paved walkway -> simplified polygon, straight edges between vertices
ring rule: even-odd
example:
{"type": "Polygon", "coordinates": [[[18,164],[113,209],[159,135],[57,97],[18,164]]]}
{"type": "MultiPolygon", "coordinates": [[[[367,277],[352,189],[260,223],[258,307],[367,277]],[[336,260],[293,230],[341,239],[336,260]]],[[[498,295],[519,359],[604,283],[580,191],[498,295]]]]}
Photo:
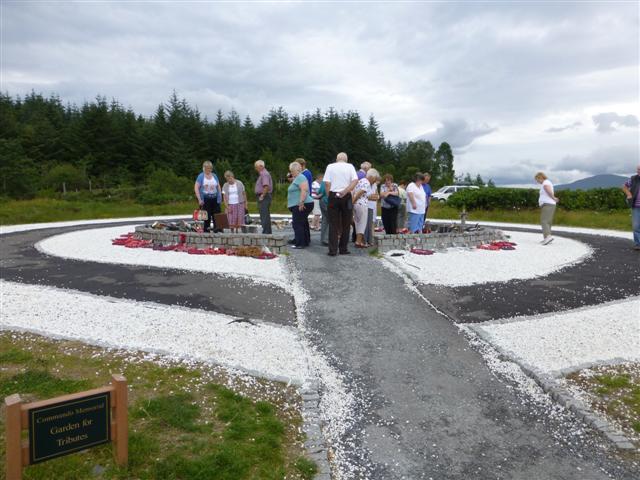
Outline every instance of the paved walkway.
{"type": "Polygon", "coordinates": [[[352,450],[353,478],[392,479],[596,479],[609,478],[600,467],[621,479],[637,478],[636,466],[617,462],[611,452],[603,452],[601,440],[590,431],[579,438],[568,433],[576,426],[547,419],[547,412],[538,411],[520,397],[509,384],[496,378],[479,353],[474,350],[452,322],[432,309],[416,294],[403,286],[403,279],[381,266],[379,260],[360,252],[329,259],[324,248],[315,247],[293,253],[293,262],[302,273],[302,280],[311,297],[307,310],[307,324],[316,331],[312,340],[349,379],[349,387],[360,396],[360,407],[355,424],[343,441],[352,450]],[[570,437],[568,444],[558,439],[570,437]]]}

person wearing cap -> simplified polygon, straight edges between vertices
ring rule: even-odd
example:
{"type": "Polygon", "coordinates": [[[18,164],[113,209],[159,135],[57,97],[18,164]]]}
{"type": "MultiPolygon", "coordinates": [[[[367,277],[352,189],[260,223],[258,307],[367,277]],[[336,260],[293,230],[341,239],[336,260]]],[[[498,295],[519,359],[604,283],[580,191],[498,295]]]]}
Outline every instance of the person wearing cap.
{"type": "Polygon", "coordinates": [[[630,177],[625,183],[622,188],[626,196],[627,200],[632,212],[632,225],[634,244],[633,250],[640,251],[640,164],[637,167],[637,174],[630,177]]]}
{"type": "Polygon", "coordinates": [[[358,176],[354,167],[348,163],[347,153],[341,152],[337,156],[335,162],[328,165],[323,178],[329,197],[328,201],[329,233],[329,256],[334,256],[338,254],[349,254],[348,247],[349,233],[353,215],[352,192],[358,181],[358,176]]]}

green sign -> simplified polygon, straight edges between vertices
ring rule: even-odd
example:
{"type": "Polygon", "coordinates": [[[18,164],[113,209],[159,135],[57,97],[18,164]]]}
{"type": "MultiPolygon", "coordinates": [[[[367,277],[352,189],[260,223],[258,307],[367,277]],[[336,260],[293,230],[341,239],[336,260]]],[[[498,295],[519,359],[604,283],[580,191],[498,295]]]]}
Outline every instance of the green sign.
{"type": "Polygon", "coordinates": [[[110,407],[110,391],[29,410],[29,451],[31,464],[51,459],[109,442],[111,438],[110,407]]]}

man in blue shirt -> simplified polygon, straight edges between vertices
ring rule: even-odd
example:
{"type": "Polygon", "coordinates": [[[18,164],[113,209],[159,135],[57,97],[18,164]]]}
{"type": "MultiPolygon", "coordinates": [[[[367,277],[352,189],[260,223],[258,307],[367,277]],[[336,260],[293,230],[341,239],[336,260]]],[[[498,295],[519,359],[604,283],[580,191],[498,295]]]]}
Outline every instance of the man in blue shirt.
{"type": "Polygon", "coordinates": [[[309,192],[313,191],[312,190],[313,176],[311,172],[311,171],[306,168],[306,163],[305,159],[301,158],[298,158],[294,160],[299,163],[302,167],[303,171],[301,172],[306,178],[308,182],[309,188],[309,192]]]}
{"type": "Polygon", "coordinates": [[[422,184],[423,189],[425,193],[426,199],[425,206],[426,204],[425,211],[425,215],[424,217],[426,222],[426,220],[432,194],[432,190],[430,184],[429,184],[431,177],[432,176],[428,173],[424,173],[424,180],[422,184]]]}

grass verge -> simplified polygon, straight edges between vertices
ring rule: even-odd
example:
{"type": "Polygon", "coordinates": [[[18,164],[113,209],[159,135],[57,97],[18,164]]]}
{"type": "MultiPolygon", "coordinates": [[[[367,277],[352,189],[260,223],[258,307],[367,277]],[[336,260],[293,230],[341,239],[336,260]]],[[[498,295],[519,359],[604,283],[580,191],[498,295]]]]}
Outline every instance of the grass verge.
{"type": "MultiPolygon", "coordinates": [[[[161,205],[144,205],[125,200],[103,201],[85,201],[50,199],[40,199],[28,200],[11,200],[0,203],[0,224],[5,225],[91,219],[99,219],[165,215],[190,215],[196,206],[194,202],[178,202],[161,205]]],[[[622,230],[629,231],[631,226],[631,215],[629,210],[605,212],[595,211],[567,211],[560,209],[556,212],[554,225],[622,230]]],[[[486,221],[539,224],[539,210],[488,210],[486,211],[469,211],[468,221],[486,221]]],[[[432,219],[459,219],[459,210],[435,202],[430,208],[428,216],[432,219]]],[[[275,199],[272,205],[272,213],[288,213],[285,200],[275,199]]],[[[258,213],[256,203],[250,201],[248,206],[250,213],[258,213]]]]}
{"type": "MultiPolygon", "coordinates": [[[[304,457],[301,432],[300,400],[295,390],[282,384],[245,377],[228,377],[221,368],[198,364],[185,364],[147,355],[143,356],[129,352],[100,349],[69,341],[52,341],[36,335],[0,332],[0,398],[16,392],[30,401],[97,387],[109,382],[111,373],[123,373],[129,381],[130,461],[127,469],[118,468],[114,463],[110,444],[28,467],[24,471],[24,480],[83,480],[87,479],[192,480],[210,478],[225,480],[262,479],[311,479],[315,474],[315,464],[304,457]]],[[[4,472],[4,441],[0,445],[0,471],[4,472]]],[[[4,411],[0,418],[0,439],[4,436],[4,411]]]]}
{"type": "Polygon", "coordinates": [[[640,442],[640,363],[627,363],[622,365],[594,367],[570,374],[566,379],[570,387],[578,390],[578,394],[589,403],[594,410],[607,417],[620,426],[625,433],[636,442],[640,442]]]}

